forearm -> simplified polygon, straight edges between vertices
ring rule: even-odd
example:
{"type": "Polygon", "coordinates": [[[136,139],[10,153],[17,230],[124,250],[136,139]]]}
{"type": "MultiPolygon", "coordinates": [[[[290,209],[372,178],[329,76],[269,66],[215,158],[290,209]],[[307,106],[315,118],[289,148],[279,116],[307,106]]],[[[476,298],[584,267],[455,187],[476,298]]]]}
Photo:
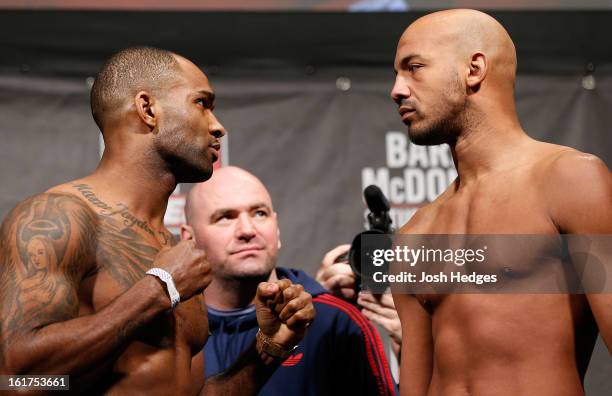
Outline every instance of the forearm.
{"type": "Polygon", "coordinates": [[[16,337],[6,349],[7,367],[13,374],[70,374],[72,381],[78,380],[77,376],[81,373],[90,374],[111,363],[122,353],[139,329],[160,313],[168,309],[170,304],[161,284],[153,277],[147,276],[141,280],[103,309],[97,313],[47,325],[16,337]]]}
{"type": "Polygon", "coordinates": [[[280,365],[280,361],[262,357],[258,352],[254,342],[229,369],[222,373],[207,379],[199,396],[220,394],[227,395],[256,395],[280,365]]]}

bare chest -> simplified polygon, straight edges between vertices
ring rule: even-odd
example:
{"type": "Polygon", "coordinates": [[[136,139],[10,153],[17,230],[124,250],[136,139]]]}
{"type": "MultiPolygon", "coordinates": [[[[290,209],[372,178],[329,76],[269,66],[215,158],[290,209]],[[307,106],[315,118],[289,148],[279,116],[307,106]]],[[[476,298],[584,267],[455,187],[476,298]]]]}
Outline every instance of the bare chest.
{"type": "MultiPolygon", "coordinates": [[[[101,224],[97,235],[96,258],[96,272],[90,275],[83,284],[80,300],[86,303],[83,308],[96,312],[104,308],[145,276],[146,271],[153,267],[156,255],[163,246],[159,238],[155,238],[148,232],[132,224],[127,224],[121,219],[101,216],[101,224]]],[[[149,324],[146,332],[142,332],[139,341],[154,347],[172,347],[178,342],[187,342],[195,352],[204,345],[208,330],[207,318],[203,296],[198,296],[182,303],[172,312],[161,314],[149,324]]]]}
{"type": "Polygon", "coordinates": [[[414,223],[410,232],[426,234],[543,234],[558,233],[550,219],[545,198],[536,183],[532,180],[515,176],[485,181],[449,194],[445,199],[432,205],[419,217],[419,221],[414,223]]]}
{"type": "MultiPolygon", "coordinates": [[[[538,287],[529,283],[549,276],[551,267],[561,268],[559,254],[561,253],[558,232],[550,218],[546,205],[546,199],[536,185],[523,178],[517,177],[508,177],[499,179],[494,179],[448,194],[445,198],[426,208],[410,225],[409,234],[458,234],[448,237],[449,249],[468,249],[481,252],[485,259],[463,264],[460,268],[452,265],[444,267],[447,275],[459,273],[469,275],[473,273],[495,275],[497,279],[510,282],[507,286],[501,283],[494,284],[496,287],[538,287]]],[[[447,297],[446,293],[424,293],[417,296],[422,303],[433,309],[447,297]]],[[[436,248],[448,248],[445,246],[436,246],[436,248]]]]}

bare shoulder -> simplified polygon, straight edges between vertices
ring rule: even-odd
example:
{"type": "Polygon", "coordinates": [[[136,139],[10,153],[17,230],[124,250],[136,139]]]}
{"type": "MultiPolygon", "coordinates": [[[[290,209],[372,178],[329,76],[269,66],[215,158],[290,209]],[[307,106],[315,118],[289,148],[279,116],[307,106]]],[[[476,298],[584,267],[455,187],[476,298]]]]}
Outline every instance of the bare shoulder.
{"type": "Polygon", "coordinates": [[[542,186],[547,189],[548,193],[556,194],[563,191],[567,194],[578,194],[584,197],[590,195],[596,196],[607,193],[609,194],[612,187],[612,178],[609,170],[607,166],[601,159],[594,155],[582,152],[562,146],[558,146],[558,150],[554,151],[540,162],[538,167],[540,172],[542,186]]]}
{"type": "Polygon", "coordinates": [[[19,204],[6,216],[0,231],[0,340],[5,346],[20,338],[27,339],[32,330],[48,324],[73,318],[78,314],[79,303],[77,289],[81,280],[95,265],[94,256],[96,217],[86,204],[74,195],[51,192],[47,192],[27,199],[19,204]]]}
{"type": "Polygon", "coordinates": [[[561,232],[595,233],[606,232],[612,232],[609,225],[605,227],[604,223],[612,224],[612,176],[606,164],[601,159],[594,155],[563,147],[539,164],[539,183],[553,219],[559,228],[561,232]]]}
{"type": "MultiPolygon", "coordinates": [[[[75,218],[83,220],[82,224],[85,228],[94,227],[96,215],[84,201],[61,186],[58,186],[43,193],[35,195],[24,200],[15,206],[6,217],[3,223],[4,226],[14,225],[20,219],[28,218],[34,221],[38,219],[44,222],[56,223],[75,218]]],[[[39,226],[44,228],[42,222],[39,226]]]]}
{"type": "Polygon", "coordinates": [[[595,155],[579,151],[570,147],[542,142],[538,142],[534,145],[533,154],[537,159],[534,164],[534,168],[541,173],[542,177],[552,182],[567,180],[569,178],[575,178],[592,175],[609,175],[609,170],[605,163],[595,155]],[[587,171],[587,175],[582,173],[587,171]]]}
{"type": "Polygon", "coordinates": [[[444,204],[456,191],[458,185],[458,181],[456,178],[447,188],[447,189],[438,196],[434,201],[419,208],[410,219],[410,220],[401,227],[398,232],[400,234],[412,234],[427,233],[424,227],[428,224],[428,220],[436,214],[444,204]]]}
{"type": "Polygon", "coordinates": [[[27,263],[32,249],[31,244],[45,244],[54,251],[58,266],[70,257],[73,250],[77,249],[79,253],[84,254],[85,249],[89,250],[95,243],[95,231],[97,220],[95,213],[80,199],[74,195],[65,193],[54,192],[50,191],[33,196],[23,201],[10,211],[4,220],[0,232],[0,239],[2,254],[12,257],[3,257],[0,266],[13,262],[27,263]]]}
{"type": "Polygon", "coordinates": [[[561,150],[551,159],[548,169],[550,177],[564,179],[582,179],[592,177],[601,178],[601,181],[610,181],[610,172],[606,164],[600,158],[594,155],[567,148],[569,149],[561,150]]]}
{"type": "Polygon", "coordinates": [[[414,214],[398,231],[399,234],[418,234],[424,219],[434,212],[436,207],[435,203],[430,203],[419,208],[414,214]]]}

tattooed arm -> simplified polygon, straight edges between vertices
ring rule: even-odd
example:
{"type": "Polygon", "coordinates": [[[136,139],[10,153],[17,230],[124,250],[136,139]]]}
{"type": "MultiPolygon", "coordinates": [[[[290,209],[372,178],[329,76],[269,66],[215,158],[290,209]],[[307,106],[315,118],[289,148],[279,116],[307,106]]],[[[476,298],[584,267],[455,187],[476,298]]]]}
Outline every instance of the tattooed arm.
{"type": "Polygon", "coordinates": [[[103,309],[95,314],[79,317],[79,285],[84,276],[93,269],[95,261],[96,230],[97,216],[77,197],[58,194],[44,194],[25,201],[8,215],[0,231],[0,373],[17,374],[70,374],[71,388],[86,377],[88,382],[105,371],[125,348],[137,330],[160,313],[171,307],[162,285],[153,277],[145,277],[103,309]]]}

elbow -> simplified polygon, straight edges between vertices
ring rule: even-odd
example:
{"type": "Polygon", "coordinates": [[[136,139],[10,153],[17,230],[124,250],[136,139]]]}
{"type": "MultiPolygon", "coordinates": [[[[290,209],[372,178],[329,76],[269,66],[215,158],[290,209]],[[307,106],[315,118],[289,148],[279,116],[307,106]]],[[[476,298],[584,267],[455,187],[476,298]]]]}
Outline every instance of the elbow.
{"type": "Polygon", "coordinates": [[[11,347],[4,350],[3,357],[2,366],[1,370],[3,374],[10,375],[26,375],[31,374],[32,363],[27,359],[28,353],[22,348],[18,345],[11,345],[11,347]]]}

